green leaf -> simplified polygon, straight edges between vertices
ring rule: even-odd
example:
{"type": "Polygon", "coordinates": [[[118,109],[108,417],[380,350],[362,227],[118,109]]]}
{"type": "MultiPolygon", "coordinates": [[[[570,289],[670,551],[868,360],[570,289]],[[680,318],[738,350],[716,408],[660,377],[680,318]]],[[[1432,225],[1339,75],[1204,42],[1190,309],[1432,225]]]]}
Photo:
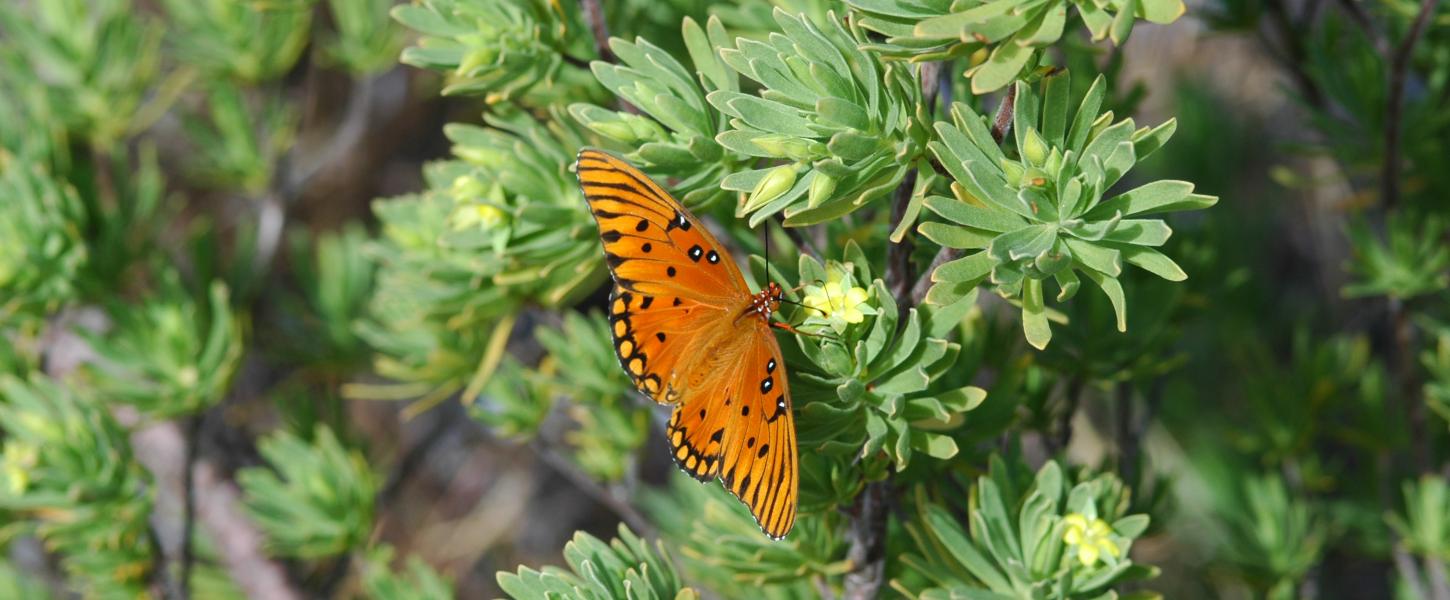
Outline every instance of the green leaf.
{"type": "Polygon", "coordinates": [[[964,566],[976,578],[994,590],[1010,590],[1014,588],[1004,574],[997,569],[977,548],[975,544],[964,535],[945,509],[934,505],[928,506],[925,518],[933,533],[941,542],[951,556],[964,566]]]}
{"type": "Polygon", "coordinates": [[[1180,0],[1141,0],[1141,17],[1151,22],[1163,24],[1170,23],[1176,20],[1186,12],[1186,5],[1180,0]]]}
{"type": "Polygon", "coordinates": [[[912,432],[912,448],[921,451],[932,457],[945,460],[957,456],[958,448],[955,440],[948,436],[937,433],[917,430],[912,432]]]}
{"type": "Polygon", "coordinates": [[[1051,339],[1051,330],[1045,312],[1043,304],[1042,284],[1040,279],[1028,279],[1024,281],[1022,296],[1022,315],[1024,332],[1029,343],[1034,347],[1040,350],[1045,348],[1051,339]]]}
{"type": "Polygon", "coordinates": [[[1089,219],[1103,219],[1119,212],[1125,216],[1171,212],[1207,208],[1216,202],[1215,198],[1190,194],[1195,186],[1189,182],[1169,180],[1161,180],[1149,183],[1104,201],[1082,216],[1089,219]]]}
{"type": "Polygon", "coordinates": [[[937,270],[932,273],[932,282],[977,282],[986,277],[999,261],[991,256],[989,252],[983,251],[942,264],[937,270]]]}
{"type": "Polygon", "coordinates": [[[1001,44],[994,49],[986,62],[971,71],[971,87],[973,94],[985,94],[996,90],[1012,82],[1035,53],[1034,48],[1011,44],[1001,44]]]}
{"type": "Polygon", "coordinates": [[[971,205],[956,199],[940,196],[928,196],[925,201],[926,207],[944,218],[963,225],[992,232],[1004,232],[1017,231],[1029,223],[1014,214],[971,205]]]}
{"type": "Polygon", "coordinates": [[[1086,276],[1099,286],[1110,301],[1115,311],[1118,331],[1123,332],[1127,331],[1126,308],[1126,299],[1121,285],[1116,278],[1093,270],[1083,272],[1086,276]]]}
{"type": "Polygon", "coordinates": [[[1121,274],[1121,254],[1118,250],[1101,246],[1085,241],[1068,237],[1062,239],[1073,254],[1074,258],[1088,268],[1111,277],[1116,277],[1121,274]]]}
{"type": "Polygon", "coordinates": [[[1125,43],[1132,29],[1139,6],[1139,0],[1124,0],[1113,20],[1112,27],[1109,34],[1114,44],[1120,46],[1125,43]]]}
{"type": "MultiPolygon", "coordinates": [[[[1135,132],[1132,138],[1134,145],[1135,153],[1140,161],[1145,159],[1166,144],[1176,130],[1177,124],[1176,119],[1171,118],[1156,127],[1135,132]]],[[[1176,2],[1179,0],[1170,0],[1176,2]]]]}
{"type": "Polygon", "coordinates": [[[1140,246],[1123,245],[1118,247],[1122,253],[1122,257],[1126,262],[1135,265],[1168,281],[1182,281],[1187,279],[1187,274],[1170,258],[1154,249],[1140,246]]]}
{"type": "Polygon", "coordinates": [[[928,222],[918,225],[918,232],[934,243],[948,248],[963,249],[981,249],[986,248],[994,237],[988,232],[934,222],[928,222]]]}

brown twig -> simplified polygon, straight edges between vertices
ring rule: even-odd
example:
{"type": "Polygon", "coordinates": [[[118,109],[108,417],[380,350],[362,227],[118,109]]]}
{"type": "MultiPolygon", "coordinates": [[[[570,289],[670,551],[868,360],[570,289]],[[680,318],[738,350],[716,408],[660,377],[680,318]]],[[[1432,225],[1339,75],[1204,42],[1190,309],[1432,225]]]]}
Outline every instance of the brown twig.
{"type": "MultiPolygon", "coordinates": [[[[943,247],[937,253],[929,265],[909,290],[911,299],[913,304],[919,304],[924,301],[932,285],[931,275],[941,266],[946,263],[964,257],[964,251],[960,249],[943,247]]],[[[994,118],[991,133],[994,140],[999,144],[1003,141],[1010,130],[1014,115],[1015,91],[1015,86],[1011,86],[1004,95],[994,118]]],[[[908,297],[903,294],[897,297],[908,297]]]]}
{"type": "Polygon", "coordinates": [[[609,33],[602,5],[602,0],[579,0],[594,38],[596,51],[601,61],[614,63],[616,59],[609,46],[609,33]]]}
{"type": "Polygon", "coordinates": [[[1422,0],[1419,11],[1408,33],[1394,52],[1389,79],[1384,146],[1385,154],[1381,176],[1381,195],[1383,206],[1386,211],[1392,210],[1398,205],[1400,189],[1401,154],[1400,150],[1405,86],[1414,49],[1425,30],[1439,0],[1422,0]]]}
{"type": "MultiPolygon", "coordinates": [[[[1381,210],[1385,216],[1396,209],[1400,200],[1401,142],[1405,85],[1414,50],[1440,0],[1422,0],[1419,11],[1408,32],[1393,54],[1389,82],[1384,143],[1384,159],[1380,178],[1381,190],[1381,210]]],[[[1389,361],[1404,403],[1409,424],[1413,467],[1422,474],[1430,470],[1430,455],[1424,402],[1419,399],[1419,386],[1416,381],[1413,354],[1413,327],[1403,302],[1395,298],[1388,298],[1387,303],[1389,361]]]]}
{"type": "Polygon", "coordinates": [[[1014,117],[1016,86],[1014,85],[1008,88],[999,106],[991,131],[992,138],[999,144],[1003,142],[1010,131],[1014,117]]]}
{"type": "Polygon", "coordinates": [[[850,510],[851,519],[847,535],[849,546],[846,557],[853,569],[844,576],[844,591],[842,596],[843,600],[869,600],[877,597],[884,581],[885,535],[887,516],[886,501],[890,488],[890,479],[867,484],[858,495],[850,510]]]}
{"type": "MultiPolygon", "coordinates": [[[[168,421],[146,424],[134,408],[122,405],[113,410],[118,422],[132,431],[130,441],[136,460],[151,473],[157,492],[157,506],[176,501],[176,496],[191,490],[194,514],[212,541],[223,568],[248,598],[290,600],[302,597],[292,587],[283,568],[266,557],[263,551],[263,536],[242,511],[239,490],[208,461],[189,455],[185,433],[177,423],[168,421]]],[[[52,377],[61,379],[81,365],[99,358],[86,340],[72,329],[59,328],[51,337],[44,370],[52,377]]],[[[95,332],[106,330],[110,325],[102,313],[82,310],[74,317],[80,327],[95,332]]],[[[172,546],[159,538],[156,542],[162,549],[184,545],[184,540],[172,546]]],[[[165,556],[158,556],[161,568],[165,569],[165,556]]],[[[189,533],[183,533],[185,541],[193,536],[189,533]]],[[[179,589],[172,581],[166,586],[179,589]]]]}
{"type": "Polygon", "coordinates": [[[1357,0],[1337,0],[1337,4],[1352,22],[1356,24],[1371,41],[1377,52],[1386,60],[1390,60],[1390,51],[1388,42],[1379,29],[1375,27],[1371,18],[1357,0]]]}
{"type": "MultiPolygon", "coordinates": [[[[847,558],[851,565],[851,571],[845,575],[843,582],[845,600],[863,600],[877,597],[884,581],[885,542],[887,519],[887,502],[891,491],[889,474],[886,480],[868,483],[858,494],[848,512],[850,517],[847,558]]],[[[900,242],[889,246],[884,279],[888,288],[898,300],[898,309],[903,315],[915,304],[911,255],[914,242],[909,231],[900,242]]],[[[896,230],[901,223],[914,191],[917,175],[915,170],[910,170],[899,184],[894,194],[890,231],[896,230]]]]}
{"type": "MultiPolygon", "coordinates": [[[[913,236],[908,232],[899,242],[888,246],[888,252],[885,282],[888,290],[897,298],[909,298],[912,291],[914,276],[911,255],[914,248],[913,236]]],[[[916,170],[909,170],[898,186],[894,194],[891,218],[893,232],[904,218],[913,195],[917,177],[916,170]]],[[[903,312],[911,307],[905,303],[900,303],[900,307],[903,312]]]]}
{"type": "MultiPolygon", "coordinates": [[[[781,222],[777,224],[785,234],[796,246],[798,251],[808,255],[819,259],[823,256],[818,250],[813,242],[801,233],[800,228],[788,227],[781,222]]],[[[771,235],[766,230],[765,235],[771,235]]]]}

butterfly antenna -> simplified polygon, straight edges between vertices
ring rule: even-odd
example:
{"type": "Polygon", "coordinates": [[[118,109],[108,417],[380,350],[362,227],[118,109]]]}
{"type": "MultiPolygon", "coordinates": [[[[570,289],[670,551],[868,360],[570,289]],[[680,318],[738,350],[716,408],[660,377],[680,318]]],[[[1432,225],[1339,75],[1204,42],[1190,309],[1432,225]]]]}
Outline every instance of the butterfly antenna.
{"type": "Polygon", "coordinates": [[[825,311],[819,308],[806,305],[802,303],[790,300],[782,297],[779,301],[780,303],[800,307],[811,310],[815,310],[825,316],[825,311]]]}
{"type": "Polygon", "coordinates": [[[771,235],[769,231],[769,223],[773,222],[773,220],[767,220],[767,226],[763,230],[765,238],[764,244],[765,250],[766,273],[765,274],[768,282],[771,278],[770,273],[771,266],[770,259],[770,241],[771,235]]]}

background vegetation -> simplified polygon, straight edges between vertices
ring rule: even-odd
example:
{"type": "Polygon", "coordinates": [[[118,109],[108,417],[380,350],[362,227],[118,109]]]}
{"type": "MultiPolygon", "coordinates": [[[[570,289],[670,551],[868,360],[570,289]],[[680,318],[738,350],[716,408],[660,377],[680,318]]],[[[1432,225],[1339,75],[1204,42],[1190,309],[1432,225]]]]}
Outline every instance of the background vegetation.
{"type": "Polygon", "coordinates": [[[1450,597],[1450,201],[1450,11],[1437,0],[842,0],[415,0],[25,0],[0,4],[0,541],[0,597],[728,597],[745,585],[766,598],[1450,597]],[[771,543],[721,487],[690,482],[666,458],[661,411],[632,393],[608,346],[599,241],[569,168],[580,146],[610,148],[646,170],[704,215],[759,285],[771,276],[826,312],[784,316],[831,339],[784,337],[802,451],[801,518],[786,541],[771,543]]]}

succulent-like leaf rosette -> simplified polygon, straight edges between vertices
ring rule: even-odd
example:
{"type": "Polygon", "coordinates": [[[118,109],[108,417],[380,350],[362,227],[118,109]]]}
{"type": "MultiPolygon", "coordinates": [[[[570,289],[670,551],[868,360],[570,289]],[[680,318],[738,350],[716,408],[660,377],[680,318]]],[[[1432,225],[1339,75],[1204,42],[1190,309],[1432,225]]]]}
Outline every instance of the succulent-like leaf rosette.
{"type": "Polygon", "coordinates": [[[1101,77],[1094,82],[1074,113],[1068,110],[1068,76],[1065,72],[1043,78],[1041,97],[1025,83],[1017,83],[1012,138],[1016,150],[1010,157],[991,136],[986,118],[960,102],[952,108],[953,124],[937,123],[938,141],[931,142],[931,151],[953,178],[954,197],[930,196],[924,204],[947,223],[922,223],[920,232],[942,246],[974,252],[940,266],[931,275],[935,283],[927,300],[948,305],[986,279],[1005,297],[1020,299],[1027,341],[1041,349],[1051,337],[1044,297],[1044,282],[1051,278],[1058,287],[1057,301],[1069,300],[1080,287],[1079,272],[1102,289],[1113,303],[1120,331],[1126,331],[1125,297],[1117,279],[1125,262],[1174,282],[1187,278],[1176,263],[1156,249],[1167,241],[1172,231],[1164,221],[1141,216],[1211,207],[1218,199],[1193,193],[1193,184],[1182,181],[1155,181],[1109,197],[1107,193],[1137,161],[1163,146],[1177,126],[1172,119],[1154,128],[1136,128],[1131,118],[1114,122],[1113,112],[1099,113],[1106,87],[1101,77]]]}

